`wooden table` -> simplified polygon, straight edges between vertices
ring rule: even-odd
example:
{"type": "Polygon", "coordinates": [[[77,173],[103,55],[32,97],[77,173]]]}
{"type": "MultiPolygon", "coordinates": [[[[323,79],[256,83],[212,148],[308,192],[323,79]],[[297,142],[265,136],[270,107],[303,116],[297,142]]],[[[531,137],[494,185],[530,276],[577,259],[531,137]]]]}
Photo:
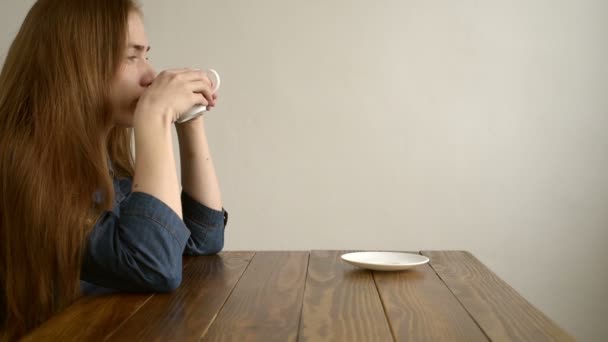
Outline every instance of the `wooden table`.
{"type": "Polygon", "coordinates": [[[469,253],[461,251],[436,251],[420,252],[430,258],[430,263],[408,271],[394,272],[373,272],[354,267],[342,261],[340,255],[348,251],[228,252],[216,256],[184,258],[183,285],[171,294],[110,294],[84,297],[34,331],[25,340],[130,341],[134,340],[217,341],[476,341],[570,341],[574,339],[528,302],[469,253]]]}

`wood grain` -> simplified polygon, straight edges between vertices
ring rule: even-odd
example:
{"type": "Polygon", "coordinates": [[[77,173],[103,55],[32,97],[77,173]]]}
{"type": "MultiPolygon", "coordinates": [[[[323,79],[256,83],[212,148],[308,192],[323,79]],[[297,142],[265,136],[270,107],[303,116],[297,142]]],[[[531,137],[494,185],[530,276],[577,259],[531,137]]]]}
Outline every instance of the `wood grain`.
{"type": "Polygon", "coordinates": [[[254,252],[232,252],[211,256],[191,257],[188,265],[184,272],[181,286],[173,293],[156,295],[112,335],[109,340],[113,341],[130,341],[134,340],[151,341],[165,341],[169,340],[188,341],[198,341],[213,321],[254,255],[254,252]]]}
{"type": "Polygon", "coordinates": [[[309,252],[256,252],[256,254],[215,321],[204,336],[202,340],[215,341],[295,341],[297,337],[298,325],[304,288],[309,252]]]}
{"type": "Polygon", "coordinates": [[[575,340],[521,296],[468,252],[456,251],[439,251],[421,252],[432,260],[430,264],[402,272],[372,272],[351,266],[339,258],[345,251],[315,251],[305,252],[223,252],[218,256],[185,258],[182,285],[172,294],[103,294],[83,297],[26,337],[25,341],[52,340],[181,340],[295,341],[411,341],[485,341],[571,341],[575,340]]]}
{"type": "Polygon", "coordinates": [[[25,341],[63,341],[72,340],[79,341],[102,340],[144,305],[153,295],[149,294],[138,295],[132,294],[112,294],[106,295],[85,296],[51,319],[23,339],[25,341]]]}
{"type": "Polygon", "coordinates": [[[310,258],[302,311],[299,340],[304,341],[392,341],[393,339],[371,272],[353,267],[340,259],[340,255],[344,253],[339,251],[312,251],[310,258]]]}
{"type": "Polygon", "coordinates": [[[396,341],[487,341],[487,338],[446,286],[438,277],[431,267],[427,264],[409,270],[397,272],[372,272],[392,330],[396,341]]]}
{"type": "Polygon", "coordinates": [[[421,253],[429,257],[431,266],[450,289],[489,338],[493,341],[574,341],[574,339],[542,313],[528,302],[511,287],[497,276],[472,255],[464,251],[426,251],[421,253]]]}
{"type": "MultiPolygon", "coordinates": [[[[144,306],[147,301],[152,298],[155,294],[130,294],[115,292],[104,294],[83,296],[70,306],[43,324],[24,338],[23,341],[70,340],[103,340],[113,333],[117,328],[144,306]]],[[[184,258],[182,265],[184,271],[190,262],[190,258],[184,258]]]]}

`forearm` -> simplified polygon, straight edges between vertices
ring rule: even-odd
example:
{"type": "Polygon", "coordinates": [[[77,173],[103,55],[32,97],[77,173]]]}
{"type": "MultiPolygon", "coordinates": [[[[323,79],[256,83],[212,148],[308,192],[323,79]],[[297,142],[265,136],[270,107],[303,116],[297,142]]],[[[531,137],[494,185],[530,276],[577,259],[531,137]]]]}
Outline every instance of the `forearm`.
{"type": "Polygon", "coordinates": [[[133,179],[133,191],[147,193],[157,198],[166,204],[182,219],[182,208],[181,204],[179,182],[176,171],[171,130],[172,125],[170,121],[162,120],[148,119],[145,123],[135,124],[135,147],[136,151],[135,172],[133,179]]]}
{"type": "Polygon", "coordinates": [[[205,131],[203,118],[200,117],[184,124],[177,125],[177,130],[179,143],[181,166],[182,188],[186,192],[194,199],[207,207],[220,211],[222,210],[222,205],[220,189],[209,147],[205,131]]]}

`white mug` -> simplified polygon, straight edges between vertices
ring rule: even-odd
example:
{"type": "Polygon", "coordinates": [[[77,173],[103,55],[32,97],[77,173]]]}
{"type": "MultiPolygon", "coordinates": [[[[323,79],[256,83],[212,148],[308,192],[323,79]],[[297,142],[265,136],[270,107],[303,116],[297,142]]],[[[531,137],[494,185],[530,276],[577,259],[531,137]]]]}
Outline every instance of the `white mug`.
{"type": "MultiPolygon", "coordinates": [[[[191,120],[204,114],[205,111],[207,111],[207,106],[203,105],[195,105],[189,110],[181,115],[176,121],[178,123],[183,123],[187,121],[191,120]]],[[[218,73],[213,69],[208,69],[208,76],[212,75],[215,80],[213,80],[214,87],[213,92],[217,91],[220,86],[220,77],[218,73]]]]}

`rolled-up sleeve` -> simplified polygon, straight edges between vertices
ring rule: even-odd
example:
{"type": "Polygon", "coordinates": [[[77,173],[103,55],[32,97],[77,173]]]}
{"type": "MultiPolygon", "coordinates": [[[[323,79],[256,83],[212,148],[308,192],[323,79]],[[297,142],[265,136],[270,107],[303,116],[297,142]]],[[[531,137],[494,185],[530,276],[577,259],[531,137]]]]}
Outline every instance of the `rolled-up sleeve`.
{"type": "Polygon", "coordinates": [[[224,234],[228,219],[228,213],[223,209],[220,211],[212,209],[198,202],[187,193],[183,191],[181,195],[184,221],[191,234],[186,244],[184,254],[191,255],[210,255],[218,253],[223,249],[224,243],[224,234]]]}
{"type": "Polygon", "coordinates": [[[182,255],[190,236],[190,230],[175,212],[160,200],[148,194],[140,192],[133,192],[120,203],[119,212],[105,212],[101,217],[88,237],[81,273],[82,280],[101,286],[126,291],[144,291],[165,292],[174,290],[181,283],[182,271],[182,255]]]}

